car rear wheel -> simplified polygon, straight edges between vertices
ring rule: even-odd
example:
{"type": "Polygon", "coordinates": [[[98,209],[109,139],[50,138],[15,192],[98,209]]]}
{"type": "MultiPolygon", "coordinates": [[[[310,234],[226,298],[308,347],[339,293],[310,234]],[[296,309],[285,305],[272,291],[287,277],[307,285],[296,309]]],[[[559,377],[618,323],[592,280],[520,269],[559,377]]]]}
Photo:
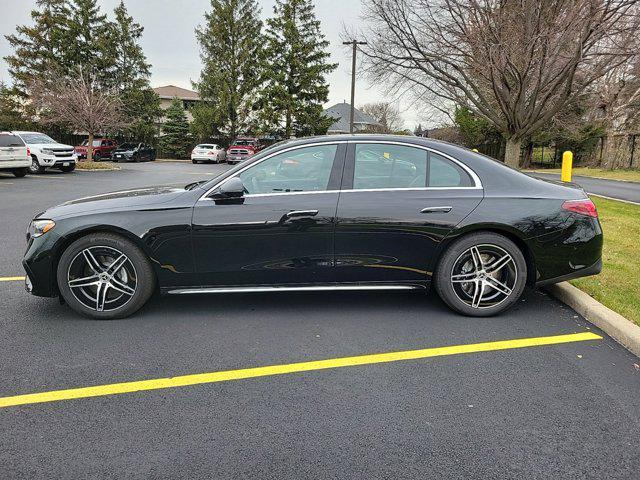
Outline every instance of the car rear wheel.
{"type": "Polygon", "coordinates": [[[481,317],[496,315],[512,306],[520,297],[525,287],[527,276],[527,265],[521,250],[509,239],[496,233],[484,232],[462,237],[449,247],[439,262],[435,275],[436,290],[444,302],[454,310],[465,315],[481,317]]]}
{"type": "Polygon", "coordinates": [[[39,174],[44,173],[45,169],[45,168],[41,166],[36,156],[32,155],[32,160],[31,165],[27,168],[29,168],[29,172],[33,174],[39,174]]]}
{"type": "Polygon", "coordinates": [[[132,242],[118,235],[107,233],[93,233],[79,239],[70,245],[61,256],[57,270],[57,279],[59,291],[68,305],[77,312],[90,318],[107,320],[127,317],[139,310],[148,300],[155,290],[155,276],[147,256],[132,242]]]}
{"type": "Polygon", "coordinates": [[[29,170],[26,166],[25,168],[18,168],[13,170],[12,172],[15,177],[20,178],[25,177],[27,174],[29,170]]]}

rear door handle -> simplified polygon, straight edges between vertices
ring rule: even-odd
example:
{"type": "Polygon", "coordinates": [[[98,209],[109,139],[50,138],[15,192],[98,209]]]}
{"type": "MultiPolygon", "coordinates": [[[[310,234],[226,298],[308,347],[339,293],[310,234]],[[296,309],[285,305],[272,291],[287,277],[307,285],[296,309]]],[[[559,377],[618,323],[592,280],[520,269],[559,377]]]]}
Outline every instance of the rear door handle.
{"type": "Polygon", "coordinates": [[[448,213],[452,210],[452,206],[439,206],[437,207],[428,207],[421,210],[421,213],[448,213]]]}
{"type": "Polygon", "coordinates": [[[286,218],[290,219],[295,218],[308,217],[312,217],[318,215],[318,210],[301,210],[299,211],[291,211],[286,214],[285,215],[286,218]]]}

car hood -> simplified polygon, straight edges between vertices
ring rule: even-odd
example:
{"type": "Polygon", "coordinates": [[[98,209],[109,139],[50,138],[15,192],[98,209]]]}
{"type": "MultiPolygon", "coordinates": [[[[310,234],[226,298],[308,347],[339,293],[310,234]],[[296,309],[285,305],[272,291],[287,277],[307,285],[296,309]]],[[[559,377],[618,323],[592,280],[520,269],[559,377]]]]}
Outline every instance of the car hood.
{"type": "Polygon", "coordinates": [[[55,220],[60,218],[104,211],[112,211],[160,207],[189,192],[183,188],[172,186],[155,186],[151,187],[113,192],[73,200],[51,208],[37,216],[55,220]]]}
{"type": "Polygon", "coordinates": [[[59,143],[27,143],[27,145],[31,148],[36,148],[41,149],[45,148],[52,149],[73,149],[74,147],[72,146],[59,143]]]}

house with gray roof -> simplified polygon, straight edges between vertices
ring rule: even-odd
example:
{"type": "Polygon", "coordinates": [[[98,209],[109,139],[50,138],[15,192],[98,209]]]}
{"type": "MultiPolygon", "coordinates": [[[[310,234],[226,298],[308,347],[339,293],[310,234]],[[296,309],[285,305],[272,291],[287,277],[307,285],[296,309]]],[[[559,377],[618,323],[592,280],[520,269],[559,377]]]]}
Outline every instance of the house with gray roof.
{"type": "MultiPolygon", "coordinates": [[[[324,115],[336,120],[329,128],[327,134],[348,134],[350,130],[350,125],[351,105],[343,101],[324,110],[324,115]]],[[[354,133],[366,131],[371,131],[380,126],[378,122],[372,117],[356,108],[354,114],[354,133]]]]}

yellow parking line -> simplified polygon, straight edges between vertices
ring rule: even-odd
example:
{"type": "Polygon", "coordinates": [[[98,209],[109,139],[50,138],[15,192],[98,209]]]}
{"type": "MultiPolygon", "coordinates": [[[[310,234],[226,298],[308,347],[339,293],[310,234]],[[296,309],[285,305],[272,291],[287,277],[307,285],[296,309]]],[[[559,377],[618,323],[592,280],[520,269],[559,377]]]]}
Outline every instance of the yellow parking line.
{"type": "Polygon", "coordinates": [[[15,277],[0,277],[0,282],[5,282],[20,281],[24,281],[26,277],[22,276],[17,276],[15,277]]]}
{"type": "Polygon", "coordinates": [[[162,389],[245,379],[327,369],[419,359],[433,357],[541,346],[602,339],[602,337],[591,332],[584,332],[575,334],[509,340],[414,350],[356,356],[269,366],[196,374],[173,377],[102,385],[12,396],[0,398],[0,408],[22,405],[128,393],[141,391],[162,389]]]}

